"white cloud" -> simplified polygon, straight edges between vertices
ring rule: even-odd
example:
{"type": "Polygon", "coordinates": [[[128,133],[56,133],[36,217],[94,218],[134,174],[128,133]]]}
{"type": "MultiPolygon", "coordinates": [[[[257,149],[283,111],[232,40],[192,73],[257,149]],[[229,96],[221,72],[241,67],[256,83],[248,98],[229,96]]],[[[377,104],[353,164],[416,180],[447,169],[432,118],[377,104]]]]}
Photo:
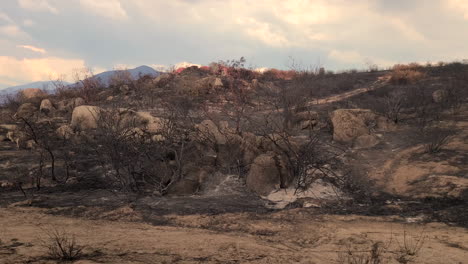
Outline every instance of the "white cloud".
{"type": "Polygon", "coordinates": [[[419,41],[424,41],[425,39],[424,35],[416,30],[416,29],[401,19],[396,17],[391,17],[389,18],[388,19],[389,23],[399,31],[410,40],[419,41]]]}
{"type": "Polygon", "coordinates": [[[328,58],[346,65],[360,66],[361,67],[368,66],[368,64],[372,64],[376,63],[380,67],[388,67],[396,64],[396,62],[380,58],[365,56],[359,52],[354,50],[343,50],[333,49],[328,52],[328,58]]]}
{"type": "Polygon", "coordinates": [[[17,26],[12,24],[9,24],[11,25],[0,26],[0,35],[3,35],[8,37],[17,38],[23,38],[29,36],[17,26]]]}
{"type": "Polygon", "coordinates": [[[46,0],[18,0],[18,3],[21,8],[33,11],[38,11],[38,12],[42,11],[49,12],[54,14],[58,14],[59,13],[58,9],[53,6],[46,0]]]}
{"type": "Polygon", "coordinates": [[[35,25],[35,22],[29,19],[25,19],[23,22],[23,25],[26,27],[30,27],[35,25]]]}
{"type": "Polygon", "coordinates": [[[127,19],[128,16],[125,10],[122,6],[119,0],[80,0],[80,5],[88,11],[93,13],[96,15],[106,17],[111,19],[120,20],[127,19]]]}
{"type": "Polygon", "coordinates": [[[345,63],[349,64],[354,63],[360,63],[364,62],[364,57],[356,51],[347,51],[335,50],[331,50],[328,55],[331,59],[345,63]]]}
{"type": "Polygon", "coordinates": [[[7,14],[0,12],[0,21],[4,21],[11,24],[15,23],[13,21],[7,14]]]}
{"type": "Polygon", "coordinates": [[[149,66],[156,70],[157,71],[161,72],[165,72],[170,71],[168,70],[172,67],[166,65],[160,64],[149,64],[151,65],[147,65],[149,66]]]}
{"type": "Polygon", "coordinates": [[[334,4],[333,1],[313,0],[292,0],[286,1],[275,1],[276,3],[272,4],[271,7],[274,14],[285,22],[294,25],[305,25],[329,23],[339,19],[343,10],[340,6],[334,4]]]}
{"type": "Polygon", "coordinates": [[[80,59],[68,59],[53,57],[30,59],[26,58],[22,59],[18,59],[14,57],[6,56],[0,56],[0,83],[12,85],[36,81],[41,81],[48,80],[52,77],[71,73],[75,69],[85,67],[85,62],[80,59]]]}
{"type": "Polygon", "coordinates": [[[182,68],[184,68],[194,66],[200,67],[203,65],[199,64],[195,64],[190,62],[178,62],[180,63],[176,63],[174,66],[175,69],[182,68]]]}
{"type": "Polygon", "coordinates": [[[449,7],[453,9],[455,12],[460,13],[462,14],[465,20],[468,20],[468,1],[466,0],[448,0],[447,2],[449,7]]]}
{"type": "Polygon", "coordinates": [[[32,51],[35,52],[43,54],[47,53],[46,52],[46,50],[41,48],[36,47],[31,45],[17,45],[17,47],[27,49],[32,51]]]}
{"type": "Polygon", "coordinates": [[[251,37],[257,39],[270,46],[280,47],[284,46],[288,46],[292,44],[288,40],[284,34],[278,30],[274,31],[273,26],[267,23],[258,21],[254,18],[239,18],[237,21],[242,27],[247,34],[251,37]]]}

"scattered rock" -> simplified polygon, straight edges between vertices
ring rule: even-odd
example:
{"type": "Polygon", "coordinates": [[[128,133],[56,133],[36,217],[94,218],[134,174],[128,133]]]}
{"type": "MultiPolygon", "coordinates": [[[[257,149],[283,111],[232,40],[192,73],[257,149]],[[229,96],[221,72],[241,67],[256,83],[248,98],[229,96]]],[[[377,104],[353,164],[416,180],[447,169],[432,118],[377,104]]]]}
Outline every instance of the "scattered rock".
{"type": "Polygon", "coordinates": [[[75,108],[72,113],[71,126],[72,130],[78,130],[82,131],[92,129],[97,129],[97,121],[99,120],[102,108],[96,106],[82,105],[75,108]]]}
{"type": "Polygon", "coordinates": [[[272,191],[280,188],[281,182],[281,176],[280,171],[278,168],[277,163],[273,154],[269,153],[265,154],[262,154],[255,158],[252,164],[249,172],[246,179],[246,185],[248,189],[260,195],[267,195],[272,191]]]}
{"type": "Polygon", "coordinates": [[[358,137],[357,137],[354,142],[353,147],[357,149],[361,149],[374,147],[376,145],[380,142],[377,136],[375,135],[363,135],[358,137]]]}
{"type": "Polygon", "coordinates": [[[64,139],[70,139],[74,134],[74,132],[71,126],[66,124],[59,127],[56,131],[57,135],[64,139]]]}
{"type": "Polygon", "coordinates": [[[283,209],[294,204],[293,208],[294,207],[320,207],[322,203],[324,203],[348,198],[343,192],[337,189],[331,184],[318,179],[318,180],[311,184],[307,190],[296,190],[293,186],[285,189],[277,190],[271,192],[263,198],[271,202],[266,206],[275,209],[283,209]]]}
{"type": "Polygon", "coordinates": [[[221,144],[226,144],[227,140],[225,136],[221,131],[220,127],[215,124],[212,120],[205,120],[200,123],[200,124],[196,125],[196,129],[197,129],[202,133],[204,137],[209,138],[213,138],[216,142],[218,144],[223,145],[221,144]]]}
{"type": "Polygon", "coordinates": [[[23,103],[18,109],[14,117],[18,119],[25,118],[25,119],[30,118],[37,112],[37,107],[35,106],[31,103],[23,103]]]}
{"type": "MultiPolygon", "coordinates": [[[[339,109],[331,112],[331,120],[333,124],[333,140],[344,143],[353,143],[358,138],[362,136],[369,136],[375,131],[387,131],[393,129],[395,125],[385,117],[377,115],[370,110],[364,109],[339,109]]],[[[364,137],[359,140],[358,145],[362,146],[376,144],[375,139],[376,138],[364,137]]]]}
{"type": "Polygon", "coordinates": [[[433,101],[436,103],[440,103],[446,100],[447,96],[448,96],[447,91],[442,89],[435,90],[432,94],[433,101]]]}
{"type": "Polygon", "coordinates": [[[41,102],[39,110],[43,113],[47,115],[54,110],[55,110],[55,108],[52,103],[49,99],[43,99],[41,102]]]}

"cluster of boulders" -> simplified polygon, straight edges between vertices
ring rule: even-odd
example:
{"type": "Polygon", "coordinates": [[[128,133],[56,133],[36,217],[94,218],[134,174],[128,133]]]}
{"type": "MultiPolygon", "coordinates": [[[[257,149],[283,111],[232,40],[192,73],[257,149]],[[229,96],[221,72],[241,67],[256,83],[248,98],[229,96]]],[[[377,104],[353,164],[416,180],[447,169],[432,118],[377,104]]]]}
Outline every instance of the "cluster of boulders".
{"type": "MultiPolygon", "coordinates": [[[[247,171],[245,181],[247,188],[260,195],[267,196],[273,191],[282,188],[287,188],[291,186],[294,176],[289,167],[285,156],[277,149],[279,145],[286,143],[281,141],[281,136],[273,134],[267,137],[256,135],[252,133],[235,131],[226,121],[215,122],[211,120],[205,120],[194,126],[195,136],[194,141],[202,138],[210,143],[199,149],[201,154],[213,160],[212,164],[188,166],[185,170],[183,179],[171,186],[167,192],[177,194],[189,194],[197,191],[215,167],[229,168],[236,165],[247,171]],[[271,139],[277,138],[274,145],[271,139]]],[[[56,130],[56,134],[61,138],[71,139],[80,134],[91,133],[99,128],[99,123],[103,116],[117,120],[116,124],[123,127],[131,127],[135,135],[150,134],[155,141],[164,140],[161,132],[166,120],[153,116],[150,112],[136,111],[128,109],[107,109],[91,105],[86,105],[82,98],[78,97],[55,102],[45,97],[38,106],[32,103],[24,103],[16,111],[14,118],[27,120],[33,118],[53,123],[53,118],[62,117],[67,113],[69,117],[60,119],[60,124],[56,130]]],[[[368,148],[379,144],[379,132],[388,131],[394,129],[394,124],[386,118],[366,109],[339,109],[332,112],[328,118],[333,126],[333,141],[348,144],[356,148],[368,148]]],[[[223,80],[219,77],[208,75],[203,71],[195,69],[188,69],[174,77],[162,75],[158,77],[158,82],[164,82],[165,78],[173,78],[169,83],[184,92],[209,92],[224,86],[223,80]]],[[[294,113],[293,123],[298,130],[315,129],[321,129],[326,125],[323,121],[324,117],[317,112],[311,111],[294,113]]],[[[15,125],[0,125],[0,140],[9,140],[15,142],[19,148],[32,148],[31,139],[15,125]]],[[[289,138],[287,143],[298,148],[303,143],[301,137],[289,138]]],[[[260,85],[257,80],[253,81],[244,85],[260,85]]]]}
{"type": "Polygon", "coordinates": [[[333,139],[338,142],[352,145],[355,148],[367,148],[372,147],[378,144],[379,140],[377,132],[381,132],[393,130],[395,128],[395,124],[385,117],[377,114],[367,109],[339,109],[332,112],[330,117],[333,125],[333,139]]]}
{"type": "MultiPolygon", "coordinates": [[[[274,190],[287,187],[291,184],[293,176],[283,156],[279,155],[271,141],[262,136],[258,136],[248,132],[237,133],[226,121],[222,121],[217,124],[211,120],[205,120],[195,126],[196,130],[210,140],[216,146],[206,150],[203,155],[213,155],[215,166],[231,166],[234,158],[248,170],[246,177],[246,184],[247,188],[261,195],[267,195],[274,190]]],[[[366,148],[375,146],[379,141],[377,131],[387,131],[394,128],[394,124],[384,117],[364,109],[338,109],[331,113],[330,118],[333,125],[333,139],[338,142],[350,144],[356,148],[366,148]]],[[[15,118],[29,118],[36,115],[38,111],[46,115],[58,110],[69,109],[73,106],[70,123],[63,124],[55,131],[60,138],[70,139],[77,133],[84,133],[98,128],[98,122],[105,111],[110,112],[98,106],[84,105],[82,98],[75,98],[55,105],[48,99],[42,100],[39,109],[29,102],[20,106],[15,114],[15,118]]],[[[148,112],[142,112],[125,109],[117,109],[114,114],[122,126],[134,127],[136,132],[147,133],[154,135],[154,139],[162,139],[160,133],[164,123],[163,119],[155,117],[148,112]]],[[[200,181],[206,178],[208,168],[194,170],[189,174],[193,175],[172,187],[175,193],[188,193],[199,187],[200,181]]],[[[8,139],[16,143],[19,148],[31,147],[30,139],[14,125],[4,125],[0,127],[4,133],[3,139],[8,139]]],[[[303,112],[296,114],[296,122],[301,129],[318,127],[320,118],[318,112],[303,112]]],[[[300,147],[301,138],[290,140],[300,147]]],[[[277,135],[269,135],[273,138],[277,135]]],[[[279,139],[277,143],[282,144],[279,139]]]]}

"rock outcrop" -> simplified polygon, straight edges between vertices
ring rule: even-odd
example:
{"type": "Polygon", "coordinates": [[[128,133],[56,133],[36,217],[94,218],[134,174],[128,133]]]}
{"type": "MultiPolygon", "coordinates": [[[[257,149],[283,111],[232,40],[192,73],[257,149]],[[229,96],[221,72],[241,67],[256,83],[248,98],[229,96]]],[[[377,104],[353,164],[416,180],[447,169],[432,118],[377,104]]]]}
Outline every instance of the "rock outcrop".
{"type": "Polygon", "coordinates": [[[359,147],[371,147],[377,143],[376,138],[370,138],[374,131],[387,131],[393,129],[395,125],[391,121],[384,117],[376,114],[370,110],[364,109],[339,109],[331,112],[331,120],[333,124],[333,139],[339,142],[351,144],[358,143],[359,147]]]}
{"type": "Polygon", "coordinates": [[[55,110],[55,108],[52,103],[49,99],[43,99],[41,102],[39,110],[43,113],[47,115],[55,110]]]}
{"type": "Polygon", "coordinates": [[[268,195],[272,191],[277,189],[281,187],[287,187],[290,176],[287,170],[283,161],[273,153],[269,151],[269,153],[262,154],[256,157],[253,162],[251,166],[248,174],[246,178],[246,185],[248,189],[260,195],[268,195]]]}
{"type": "Polygon", "coordinates": [[[101,114],[102,108],[96,106],[82,105],[75,108],[72,113],[71,124],[70,124],[72,129],[75,130],[83,131],[97,128],[97,123],[99,119],[101,114]]]}
{"type": "Polygon", "coordinates": [[[34,104],[30,103],[23,103],[18,109],[14,117],[18,119],[24,118],[27,119],[33,117],[37,111],[37,107],[34,104]]]}
{"type": "Polygon", "coordinates": [[[59,137],[67,140],[71,138],[74,134],[74,132],[71,126],[67,124],[65,125],[63,125],[58,128],[57,128],[56,132],[59,137]]]}
{"type": "Polygon", "coordinates": [[[45,96],[46,94],[45,92],[38,88],[28,88],[23,90],[19,93],[24,99],[28,99],[45,96]]]}

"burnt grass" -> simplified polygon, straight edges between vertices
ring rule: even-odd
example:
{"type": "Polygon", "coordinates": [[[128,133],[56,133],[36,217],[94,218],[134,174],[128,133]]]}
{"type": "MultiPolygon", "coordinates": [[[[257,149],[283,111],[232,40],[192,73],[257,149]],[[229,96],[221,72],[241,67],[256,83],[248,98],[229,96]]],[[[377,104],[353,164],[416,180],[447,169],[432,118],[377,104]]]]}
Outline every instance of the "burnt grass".
{"type": "MultiPolygon", "coordinates": [[[[212,196],[197,195],[174,197],[149,195],[144,193],[121,192],[111,188],[104,182],[95,177],[90,176],[81,178],[77,184],[69,185],[59,184],[53,187],[43,187],[39,190],[29,189],[25,191],[32,199],[31,205],[25,204],[19,206],[31,206],[46,209],[48,214],[99,219],[104,214],[125,206],[129,207],[141,215],[143,221],[156,225],[172,225],[163,217],[170,215],[220,215],[228,213],[250,213],[266,217],[270,213],[277,211],[266,207],[266,201],[260,197],[246,190],[240,193],[212,196]]],[[[463,227],[468,227],[468,189],[458,198],[432,198],[416,199],[397,196],[382,192],[372,195],[351,200],[322,204],[321,208],[304,208],[300,209],[315,215],[328,214],[347,215],[351,214],[367,216],[400,216],[404,218],[423,216],[423,222],[436,221],[463,227]]],[[[323,76],[315,80],[319,85],[314,95],[320,98],[352,90],[355,86],[368,84],[386,72],[379,72],[360,74],[351,72],[333,76],[323,76]]],[[[376,98],[383,98],[394,90],[403,88],[397,85],[388,85],[377,90],[364,93],[350,98],[344,101],[311,108],[323,112],[327,112],[340,108],[366,108],[380,111],[376,103],[376,98]]],[[[383,141],[367,154],[375,152],[377,158],[381,161],[387,157],[377,154],[382,150],[396,148],[405,148],[418,143],[418,136],[409,128],[402,135],[402,131],[386,133],[383,141]]],[[[15,203],[25,201],[26,197],[17,187],[0,188],[0,207],[4,208],[15,203]]],[[[440,83],[446,80],[455,73],[463,72],[467,67],[458,65],[451,65],[447,68],[435,67],[427,70],[428,77],[439,78],[440,83]]],[[[468,162],[468,156],[464,153],[444,150],[431,157],[436,160],[447,160],[455,156],[461,158],[452,162],[454,166],[468,162]]],[[[403,118],[401,124],[410,128],[414,121],[410,118],[403,118]]],[[[429,82],[403,86],[404,89],[431,84],[429,82]]],[[[302,205],[292,203],[286,210],[302,207],[302,205]]],[[[448,117],[455,121],[462,121],[461,117],[454,115],[448,117]]],[[[415,156],[410,159],[420,161],[424,160],[424,156],[415,156]]],[[[429,93],[436,89],[431,87],[429,93]]],[[[353,157],[358,160],[359,156],[353,157]]]]}
{"type": "MultiPolygon", "coordinates": [[[[141,215],[143,221],[155,225],[174,225],[165,216],[205,215],[210,216],[220,215],[228,213],[250,213],[261,217],[280,210],[265,208],[265,201],[253,193],[213,196],[200,196],[160,197],[130,194],[118,194],[108,189],[88,187],[77,191],[77,187],[69,189],[67,185],[57,187],[47,187],[35,192],[36,199],[31,206],[46,209],[48,214],[73,217],[84,217],[90,219],[100,219],[105,213],[113,211],[124,206],[128,206],[141,215]]],[[[436,198],[410,199],[406,197],[400,197],[384,193],[371,197],[364,201],[354,200],[322,204],[321,208],[302,208],[299,210],[318,216],[322,214],[376,216],[399,216],[403,218],[422,217],[421,222],[442,222],[453,226],[468,227],[468,190],[460,198],[436,198]]],[[[13,203],[25,200],[22,193],[16,190],[0,191],[0,206],[4,208],[13,203]]],[[[293,203],[283,211],[302,207],[293,203]]]]}

